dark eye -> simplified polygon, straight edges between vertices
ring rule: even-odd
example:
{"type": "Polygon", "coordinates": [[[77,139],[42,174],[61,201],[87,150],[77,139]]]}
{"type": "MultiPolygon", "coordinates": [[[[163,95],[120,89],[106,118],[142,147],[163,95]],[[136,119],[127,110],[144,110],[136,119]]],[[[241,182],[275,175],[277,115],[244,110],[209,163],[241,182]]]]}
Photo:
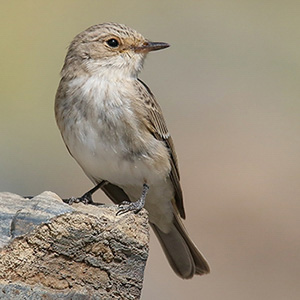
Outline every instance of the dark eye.
{"type": "Polygon", "coordinates": [[[106,41],[106,42],[110,47],[115,48],[119,46],[119,44],[118,40],[117,40],[113,38],[106,41]]]}

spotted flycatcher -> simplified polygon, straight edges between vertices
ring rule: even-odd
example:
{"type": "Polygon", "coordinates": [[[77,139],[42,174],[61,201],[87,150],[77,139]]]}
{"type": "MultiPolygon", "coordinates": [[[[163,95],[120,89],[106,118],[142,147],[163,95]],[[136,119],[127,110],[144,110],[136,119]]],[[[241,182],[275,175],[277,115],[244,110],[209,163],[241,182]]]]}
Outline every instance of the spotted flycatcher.
{"type": "Polygon", "coordinates": [[[149,52],[169,47],[167,43],[151,42],[134,30],[124,25],[113,23],[104,23],[89,28],[76,36],[70,44],[61,73],[61,79],[56,96],[55,107],[56,120],[64,141],[70,153],[95,185],[93,189],[82,196],[80,200],[92,202],[91,194],[100,187],[113,202],[120,205],[119,214],[131,211],[137,212],[144,206],[148,210],[150,222],[174,271],[182,278],[190,278],[197,274],[201,275],[209,272],[208,263],[189,237],[180,218],[185,218],[182,193],[180,182],[177,158],[172,139],[168,131],[161,109],[149,87],[138,78],[146,56],[149,52]]]}

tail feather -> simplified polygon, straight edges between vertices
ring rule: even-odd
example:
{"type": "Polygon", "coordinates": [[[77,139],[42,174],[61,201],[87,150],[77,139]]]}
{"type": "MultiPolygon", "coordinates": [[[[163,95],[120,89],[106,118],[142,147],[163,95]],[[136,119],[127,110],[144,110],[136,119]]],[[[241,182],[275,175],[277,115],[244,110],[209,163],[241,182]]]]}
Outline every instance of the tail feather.
{"type": "Polygon", "coordinates": [[[189,237],[187,232],[183,224],[177,215],[174,214],[174,218],[173,223],[169,232],[167,233],[162,232],[155,224],[151,224],[153,229],[157,236],[167,258],[171,266],[177,275],[182,278],[187,279],[192,278],[196,274],[201,275],[209,273],[210,271],[209,265],[204,257],[189,237]]]}

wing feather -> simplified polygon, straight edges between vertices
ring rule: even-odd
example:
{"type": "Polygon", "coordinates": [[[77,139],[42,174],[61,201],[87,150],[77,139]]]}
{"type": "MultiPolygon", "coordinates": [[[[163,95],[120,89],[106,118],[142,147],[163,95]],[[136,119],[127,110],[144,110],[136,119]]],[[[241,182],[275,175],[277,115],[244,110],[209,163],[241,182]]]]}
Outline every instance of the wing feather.
{"type": "Polygon", "coordinates": [[[173,141],[169,132],[168,131],[161,109],[154,96],[149,88],[145,83],[138,79],[136,82],[136,87],[139,91],[141,95],[140,100],[144,102],[146,109],[147,113],[147,117],[149,122],[148,128],[156,139],[164,141],[169,151],[171,167],[170,178],[174,188],[175,194],[175,200],[176,206],[182,218],[185,218],[185,213],[183,203],[183,197],[181,188],[180,183],[180,178],[178,164],[177,156],[175,150],[173,141]]]}

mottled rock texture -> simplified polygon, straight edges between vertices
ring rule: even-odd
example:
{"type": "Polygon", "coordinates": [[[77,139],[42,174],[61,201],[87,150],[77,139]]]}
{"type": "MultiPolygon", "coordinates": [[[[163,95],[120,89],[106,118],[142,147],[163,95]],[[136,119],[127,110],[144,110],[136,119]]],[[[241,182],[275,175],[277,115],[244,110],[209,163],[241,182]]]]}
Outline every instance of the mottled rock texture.
{"type": "Polygon", "coordinates": [[[143,210],[137,214],[129,213],[119,216],[115,216],[118,208],[114,206],[99,206],[79,204],[67,205],[55,194],[50,192],[45,192],[31,199],[26,199],[20,196],[9,193],[0,193],[0,299],[140,299],[145,265],[148,257],[149,229],[147,212],[143,210]]]}

